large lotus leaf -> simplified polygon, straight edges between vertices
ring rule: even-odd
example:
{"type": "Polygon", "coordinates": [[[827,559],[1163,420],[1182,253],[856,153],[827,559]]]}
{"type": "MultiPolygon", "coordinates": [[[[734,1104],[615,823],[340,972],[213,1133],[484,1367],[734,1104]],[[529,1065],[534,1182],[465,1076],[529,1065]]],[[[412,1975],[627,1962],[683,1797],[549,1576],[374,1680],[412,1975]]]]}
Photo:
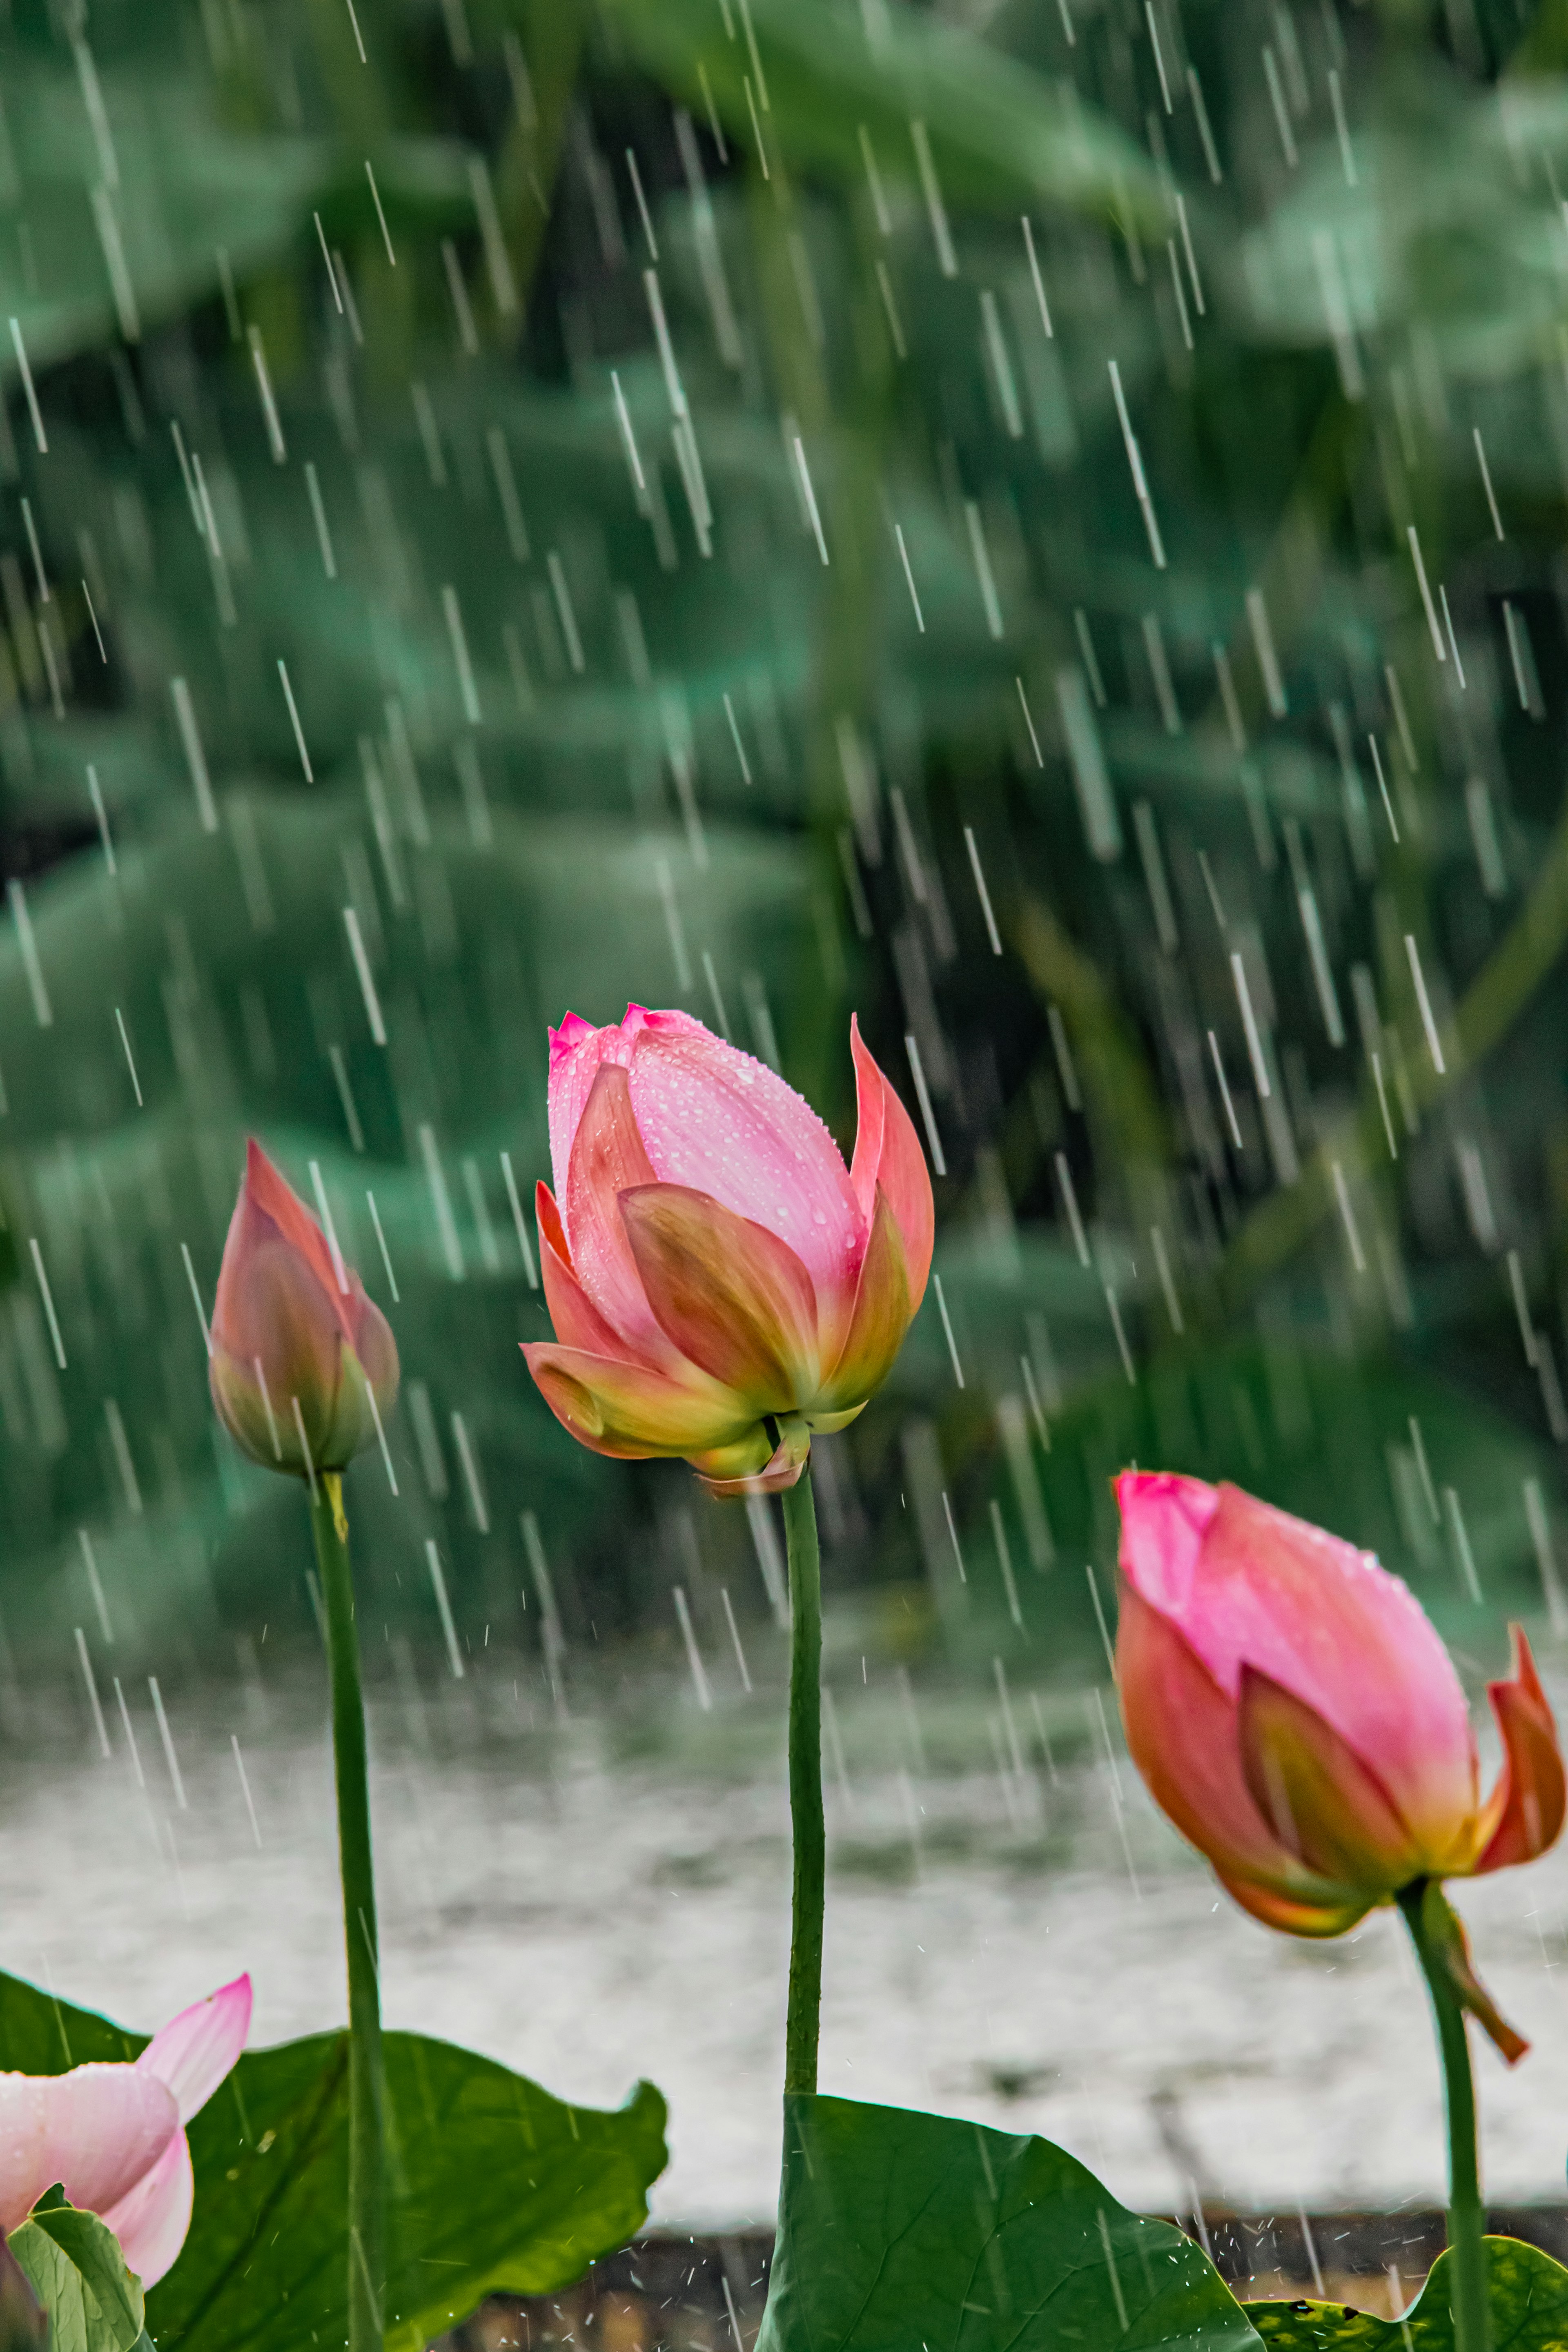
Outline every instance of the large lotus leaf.
{"type": "Polygon", "coordinates": [[[906,2352],[931,2343],[961,2352],[1048,2352],[1068,2342],[1089,2352],[1178,2344],[1196,2352],[1245,2352],[1258,2341],[1239,2306],[1202,2252],[1173,2225],[1130,2214],[1077,2160],[1041,2137],[1007,2135],[960,2120],[826,2097],[786,2098],[780,2233],[758,2352],[906,2352]]]}
{"type": "MultiPolygon", "coordinates": [[[[645,2082],[618,2111],[570,2107],[499,2063],[425,2036],[393,2032],[384,2040],[389,2123],[387,2352],[416,2352],[496,2290],[539,2294],[565,2285],[635,2231],[647,2216],[647,2190],[666,2162],[663,2098],[645,2082]]],[[[328,2034],[250,2054],[191,2128],[197,2221],[184,2256],[150,2298],[149,2326],[162,2352],[292,2352],[312,2332],[329,2342],[346,2323],[348,2271],[343,2226],[347,2190],[348,2121],[346,2037],[328,2034]]]]}
{"type": "MultiPolygon", "coordinates": [[[[564,2284],[632,2233],[647,2216],[647,2190],[665,2164],[663,2099],[646,2083],[616,2112],[569,2106],[498,2063],[420,2034],[392,2032],[384,2039],[390,2116],[388,2352],[415,2352],[497,2288],[540,2294],[564,2284]]],[[[347,2305],[344,2234],[348,2134],[346,2037],[327,2033],[247,2053],[188,2128],[196,2184],[192,2231],[175,2265],[149,2295],[147,2327],[163,2352],[295,2352],[302,2341],[341,2342],[347,2305]]],[[[145,2041],[14,1978],[0,1975],[0,2056],[15,2071],[56,2074],[70,2064],[132,2058],[145,2041]]],[[[79,2352],[109,2352],[89,2336],[79,2352]]]]}

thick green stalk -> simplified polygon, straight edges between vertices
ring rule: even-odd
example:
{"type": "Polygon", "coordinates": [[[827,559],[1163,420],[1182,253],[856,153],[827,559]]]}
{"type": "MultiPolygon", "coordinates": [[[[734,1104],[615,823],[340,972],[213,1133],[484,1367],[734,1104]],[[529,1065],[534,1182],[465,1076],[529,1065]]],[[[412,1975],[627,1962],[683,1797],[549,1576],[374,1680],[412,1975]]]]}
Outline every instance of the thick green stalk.
{"type": "Polygon", "coordinates": [[[383,2064],[378,1974],[378,1945],[369,1803],[366,1736],[352,1576],[340,1476],[326,1473],[312,1485],[310,1512],[325,1603],[332,1711],[333,1744],[349,1997],[350,2116],[348,2283],[349,2352],[382,2352],[385,2275],[385,2222],[383,2064]]]}
{"type": "Polygon", "coordinates": [[[791,1950],[786,2024],[785,2092],[816,2091],[824,1927],[826,1841],[821,1766],[821,1605],[819,1546],[809,1466],[784,1496],[792,1621],[791,1672],[788,1729],[788,1769],[794,1847],[791,1950]]]}
{"type": "Polygon", "coordinates": [[[1489,2320],[1485,2219],[1480,2192],[1475,2101],[1465,2013],[1445,1957],[1438,1921],[1426,1908],[1429,1892],[1443,1905],[1441,1891],[1424,1880],[1405,1890],[1398,1898],[1428,1990],[1437,2033],[1444,2076],[1449,2157],[1448,2242],[1454,2259],[1451,2303],[1456,2352],[1489,2352],[1489,2320]]]}

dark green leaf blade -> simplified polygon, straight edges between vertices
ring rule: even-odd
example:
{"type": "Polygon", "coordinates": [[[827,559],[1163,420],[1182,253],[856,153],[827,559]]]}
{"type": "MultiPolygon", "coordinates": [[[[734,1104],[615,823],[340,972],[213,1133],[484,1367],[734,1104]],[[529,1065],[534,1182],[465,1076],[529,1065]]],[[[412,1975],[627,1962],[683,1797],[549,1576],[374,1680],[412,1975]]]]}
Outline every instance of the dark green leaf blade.
{"type": "Polygon", "coordinates": [[[953,2352],[1060,2352],[1060,2348],[1186,2345],[1203,2352],[1242,2352],[1258,2339],[1246,2316],[1203,2253],[1172,2225],[1131,2214],[1077,2160],[1047,2142],[931,2115],[818,2096],[785,2099],[785,2159],[780,2238],[758,2352],[909,2352],[922,2345],[953,2352]]]}
{"type": "MultiPolygon", "coordinates": [[[[1255,2303],[1246,2306],[1247,2315],[1271,2352],[1451,2352],[1455,2341],[1448,2283],[1453,2257],[1447,2251],[1439,2257],[1415,2304],[1400,2321],[1386,2321],[1347,2306],[1307,2301],[1255,2303]]],[[[1541,2250],[1511,2238],[1488,2238],[1491,2352],[1554,2352],[1568,2340],[1568,2271],[1541,2250]]]]}
{"type": "MultiPolygon", "coordinates": [[[[564,2284],[632,2233],[647,2215],[647,2189],[665,2163],[663,2098],[646,2083],[616,2112],[570,2107],[499,2063],[425,2036],[392,2032],[385,2041],[391,2145],[387,2343],[391,2352],[415,2352],[499,2287],[539,2294],[564,2284]]],[[[153,2294],[150,2322],[161,2352],[289,2352],[314,2331],[322,2343],[342,2339],[347,2311],[343,2226],[349,2123],[343,2036],[328,2034],[248,2055],[190,2128],[196,2182],[195,2223],[179,2263],[153,2294]]]]}

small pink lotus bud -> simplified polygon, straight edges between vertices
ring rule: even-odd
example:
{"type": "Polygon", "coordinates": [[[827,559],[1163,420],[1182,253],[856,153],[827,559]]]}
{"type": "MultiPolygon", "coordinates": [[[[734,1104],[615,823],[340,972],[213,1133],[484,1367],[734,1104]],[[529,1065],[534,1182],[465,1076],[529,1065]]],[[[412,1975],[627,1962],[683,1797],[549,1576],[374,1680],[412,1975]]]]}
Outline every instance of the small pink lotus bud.
{"type": "MultiPolygon", "coordinates": [[[[1554,1843],[1565,1818],[1565,1779],[1555,1727],[1522,1632],[1514,1628],[1512,1674],[1488,1687],[1503,1755],[1494,1789],[1483,1798],[1465,1693],[1441,1640],[1409,1590],[1365,1551],[1236,1489],[1175,1475],[1124,1473],[1120,1479],[1121,1597],[1116,1673],[1130,1750],[1161,1808],[1211,1863],[1234,1899],[1265,1923],[1301,1936],[1332,1936],[1420,1883],[1479,1874],[1534,1858],[1554,1843]]],[[[1525,2046],[1485,2003],[1458,1944],[1449,1962],[1463,1999],[1511,2060],[1525,2046]]]]}
{"type": "Polygon", "coordinates": [[[400,1370],[395,1345],[384,1317],[365,1293],[358,1274],[337,1260],[320,1227],[254,1139],[248,1142],[247,1169],[224,1250],[211,1326],[210,1386],[218,1414],[245,1453],[262,1465],[301,1475],[340,1471],[375,1437],[378,1414],[383,1422],[395,1402],[400,1370]]]}

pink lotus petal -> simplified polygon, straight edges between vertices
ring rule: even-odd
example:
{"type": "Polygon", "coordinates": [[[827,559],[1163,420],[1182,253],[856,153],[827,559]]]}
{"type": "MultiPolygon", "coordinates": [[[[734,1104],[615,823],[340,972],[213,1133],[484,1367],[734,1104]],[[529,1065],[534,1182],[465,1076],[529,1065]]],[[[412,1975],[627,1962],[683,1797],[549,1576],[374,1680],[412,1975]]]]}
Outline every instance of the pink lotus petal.
{"type": "Polygon", "coordinates": [[[1475,1754],[1464,1695],[1445,1647],[1412,1593],[1367,1552],[1229,1486],[1157,1474],[1126,1474],[1117,1482],[1123,1529],[1121,1569],[1135,1590],[1181,1632],[1227,1698],[1237,1698],[1243,1664],[1257,1668],[1321,1716],[1375,1774],[1433,1867],[1457,1867],[1477,1805],[1475,1754]]]}
{"type": "Polygon", "coordinates": [[[550,1069],[552,1074],[559,1062],[566,1057],[583,1039],[595,1034],[592,1024],[576,1013],[569,1013],[564,1015],[559,1029],[548,1031],[550,1069]]]}
{"type": "Polygon", "coordinates": [[[644,1288],[619,1208],[620,1192],[654,1181],[654,1172],[633,1115],[625,1067],[603,1061],[595,1069],[588,1100],[574,1137],[565,1192],[561,1203],[563,1224],[575,1276],[592,1307],[610,1323],[628,1353],[651,1365],[675,1365],[679,1360],[657,1321],[644,1288]]]}
{"type": "Polygon", "coordinates": [[[859,1209],[842,1157],[828,1130],[808,1104],[767,1066],[727,1045],[696,1024],[649,1014],[638,1040],[628,1069],[633,1108],[658,1180],[708,1192],[733,1212],[765,1227],[788,1244],[807,1268],[824,1305],[852,1291],[868,1224],[859,1209]]]}
{"type": "Polygon", "coordinates": [[[795,1410],[814,1393],[818,1381],[817,1300],[810,1276],[798,1256],[763,1224],[733,1214],[710,1195],[674,1184],[658,1183],[622,1190],[618,1197],[623,1220],[649,1306],[669,1340],[691,1362],[729,1390],[756,1415],[795,1410]]]}
{"type": "Polygon", "coordinates": [[[592,1354],[639,1361],[637,1352],[591,1301],[574,1270],[560,1211],[548,1187],[541,1180],[536,1188],[536,1216],[540,1244],[540,1264],[545,1300],[554,1335],[562,1345],[592,1354]]]}
{"type": "Polygon", "coordinates": [[[1220,1688],[1168,1614],[1146,1602],[1131,1580],[1122,1590],[1118,1616],[1116,1675],[1129,1750],[1154,1798],[1176,1827],[1223,1872],[1293,1894],[1308,1875],[1278,1838],[1247,1787],[1238,1753],[1237,1706],[1220,1688]]]}
{"type": "Polygon", "coordinates": [[[924,1153],[905,1106],[861,1040],[856,1015],[851,1017],[850,1038],[857,1079],[858,1128],[851,1175],[858,1202],[868,1227],[872,1220],[878,1185],[883,1190],[902,1239],[911,1316],[922,1301],[934,1241],[934,1202],[924,1153]]]}
{"type": "Polygon", "coordinates": [[[138,2071],[153,2074],[168,2085],[177,2102],[181,2125],[188,2124],[233,2069],[244,2048],[249,2030],[253,2002],[251,1980],[247,1973],[188,2008],[161,2030],[135,2061],[138,2071]]]}
{"type": "Polygon", "coordinates": [[[877,1185],[871,1233],[862,1260],[843,1348],[811,1408],[813,1426],[821,1429],[823,1417],[848,1409],[858,1410],[886,1378],[906,1335],[912,1313],[903,1241],[886,1193],[877,1185]]]}
{"type": "Polygon", "coordinates": [[[341,1319],[345,1336],[353,1339],[347,1314],[347,1301],[341,1291],[331,1250],[321,1228],[253,1137],[247,1139],[246,1173],[231,1227],[231,1236],[245,1228],[247,1246],[257,1246],[269,1223],[282,1241],[305,1260],[326,1293],[332,1311],[341,1319]]]}
{"type": "Polygon", "coordinates": [[[553,1061],[549,1086],[552,1160],[574,1260],[592,1295],[595,1284],[580,1259],[568,1178],[574,1144],[598,1069],[607,1062],[626,1069],[634,1115],[656,1179],[709,1193],[738,1214],[760,1223],[789,1244],[806,1266],[824,1305],[852,1290],[868,1227],[832,1135],[804,1099],[767,1066],[727,1045],[688,1013],[630,1006],[622,1024],[574,1035],[574,1041],[553,1061]]]}
{"type": "Polygon", "coordinates": [[[125,2194],[156,2162],[180,2127],[176,2100],[167,2084],[128,2063],[94,2063],[54,2077],[0,2073],[0,2230],[15,2230],[44,2190],[60,2181],[71,2204],[100,2213],[125,2194]]]}
{"type": "Polygon", "coordinates": [[[1503,1746],[1503,1768],[1480,1821],[1485,1847],[1475,1865],[1478,1874],[1531,1860],[1552,1845],[1562,1830],[1568,1796],[1555,1725],[1521,1627],[1511,1626],[1514,1672],[1510,1678],[1489,1683],[1489,1695],[1503,1746]]]}
{"type": "Polygon", "coordinates": [[[128,2268],[138,2275],[144,2289],[151,2289],[172,2267],[184,2242],[193,2212],[194,2176],[188,2141],[183,2128],[175,2132],[159,2159],[122,2198],[100,2216],[118,2239],[128,2268]]]}
{"type": "Polygon", "coordinates": [[[552,1412],[571,1434],[592,1450],[623,1460],[685,1456],[737,1443],[755,1418],[742,1401],[689,1363],[676,1375],[622,1359],[599,1357],[548,1341],[521,1345],[529,1369],[552,1412]]]}
{"type": "Polygon", "coordinates": [[[573,1143],[601,1063],[628,1066],[635,1041],[647,1017],[641,1007],[628,1005],[624,1022],[596,1029],[575,1014],[567,1013],[558,1030],[550,1033],[551,1051],[548,1087],[548,1118],[554,1192],[558,1200],[565,1200],[573,1143]]]}

